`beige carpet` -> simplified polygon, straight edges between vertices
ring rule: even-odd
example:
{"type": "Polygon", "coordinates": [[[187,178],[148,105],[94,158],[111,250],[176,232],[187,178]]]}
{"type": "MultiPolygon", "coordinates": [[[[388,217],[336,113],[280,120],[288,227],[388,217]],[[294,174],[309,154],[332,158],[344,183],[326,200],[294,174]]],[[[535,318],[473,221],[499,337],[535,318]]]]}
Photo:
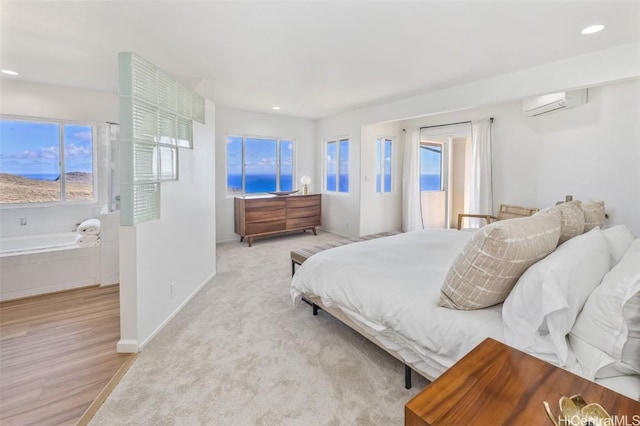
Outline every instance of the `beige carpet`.
{"type": "Polygon", "coordinates": [[[308,233],[256,240],[252,249],[238,242],[218,244],[218,275],[144,348],[137,360],[92,420],[93,425],[133,424],[290,425],[403,425],[404,404],[429,382],[413,373],[414,387],[410,390],[404,389],[404,369],[401,363],[326,313],[314,317],[309,306],[303,302],[294,307],[289,293],[290,273],[289,253],[291,249],[318,244],[342,238],[328,233],[321,233],[316,237],[308,233]]]}

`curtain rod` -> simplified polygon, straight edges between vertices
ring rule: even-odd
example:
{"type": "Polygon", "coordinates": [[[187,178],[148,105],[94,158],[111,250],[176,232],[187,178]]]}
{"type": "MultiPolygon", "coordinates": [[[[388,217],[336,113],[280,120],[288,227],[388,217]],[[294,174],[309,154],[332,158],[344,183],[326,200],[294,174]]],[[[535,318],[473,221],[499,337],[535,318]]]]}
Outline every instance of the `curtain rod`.
{"type": "MultiPolygon", "coordinates": [[[[423,129],[441,127],[454,125],[463,124],[471,124],[471,121],[462,121],[464,122],[459,122],[444,124],[437,125],[427,126],[420,127],[420,130],[423,129]]],[[[493,117],[490,117],[490,122],[493,123],[494,119],[493,117]]]]}

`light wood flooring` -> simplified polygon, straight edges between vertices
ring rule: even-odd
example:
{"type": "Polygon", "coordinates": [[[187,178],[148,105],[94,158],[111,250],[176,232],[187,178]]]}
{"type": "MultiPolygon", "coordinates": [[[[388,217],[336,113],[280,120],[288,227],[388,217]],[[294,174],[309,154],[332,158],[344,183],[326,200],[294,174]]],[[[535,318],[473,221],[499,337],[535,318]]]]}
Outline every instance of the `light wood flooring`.
{"type": "Polygon", "coordinates": [[[98,399],[105,387],[117,374],[121,376],[133,359],[133,354],[116,354],[116,345],[120,335],[119,312],[119,286],[90,287],[0,303],[0,422],[1,426],[18,425],[72,425],[86,420],[82,413],[89,410],[94,400],[98,399]]]}

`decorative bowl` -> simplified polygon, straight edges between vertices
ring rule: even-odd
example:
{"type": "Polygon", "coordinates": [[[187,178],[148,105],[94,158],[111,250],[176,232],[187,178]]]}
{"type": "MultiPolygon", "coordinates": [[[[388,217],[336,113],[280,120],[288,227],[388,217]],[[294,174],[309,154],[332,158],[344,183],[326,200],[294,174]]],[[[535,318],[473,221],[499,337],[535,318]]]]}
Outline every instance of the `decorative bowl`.
{"type": "Polygon", "coordinates": [[[298,192],[300,190],[296,190],[292,191],[268,191],[269,194],[278,195],[276,196],[290,195],[298,192]]]}
{"type": "Polygon", "coordinates": [[[588,426],[606,426],[614,424],[611,417],[598,403],[593,403],[587,404],[581,395],[575,395],[570,397],[562,396],[559,401],[560,411],[560,415],[556,418],[553,414],[547,401],[543,401],[544,408],[548,416],[555,426],[565,425],[588,426]]]}

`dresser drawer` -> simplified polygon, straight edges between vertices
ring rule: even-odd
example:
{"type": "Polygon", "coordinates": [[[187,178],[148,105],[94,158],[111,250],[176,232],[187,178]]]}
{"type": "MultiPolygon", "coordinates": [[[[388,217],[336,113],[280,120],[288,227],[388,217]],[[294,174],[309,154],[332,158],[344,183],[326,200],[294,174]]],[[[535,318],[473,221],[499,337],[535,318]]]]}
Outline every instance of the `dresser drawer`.
{"type": "Polygon", "coordinates": [[[270,210],[284,210],[286,205],[285,199],[273,198],[267,198],[265,199],[248,199],[244,200],[245,206],[245,211],[247,212],[255,210],[267,211],[270,210]]]}
{"type": "Polygon", "coordinates": [[[287,209],[294,208],[311,207],[320,206],[320,196],[307,196],[303,197],[297,196],[293,196],[286,199],[286,205],[287,209]]]}
{"type": "Polygon", "coordinates": [[[288,208],[286,212],[286,219],[300,218],[312,216],[316,216],[320,215],[320,209],[316,206],[311,206],[313,207],[288,208]]]}
{"type": "Polygon", "coordinates": [[[287,219],[286,222],[286,229],[293,229],[309,227],[313,227],[320,226],[320,215],[315,216],[287,219]]]}
{"type": "Polygon", "coordinates": [[[247,235],[254,234],[268,233],[269,232],[284,231],[286,228],[286,220],[277,220],[275,221],[258,222],[252,223],[247,223],[245,226],[245,232],[247,235]]]}
{"type": "Polygon", "coordinates": [[[281,208],[282,209],[247,209],[245,213],[245,220],[247,225],[251,223],[258,222],[270,221],[285,220],[285,210],[281,208]]]}

